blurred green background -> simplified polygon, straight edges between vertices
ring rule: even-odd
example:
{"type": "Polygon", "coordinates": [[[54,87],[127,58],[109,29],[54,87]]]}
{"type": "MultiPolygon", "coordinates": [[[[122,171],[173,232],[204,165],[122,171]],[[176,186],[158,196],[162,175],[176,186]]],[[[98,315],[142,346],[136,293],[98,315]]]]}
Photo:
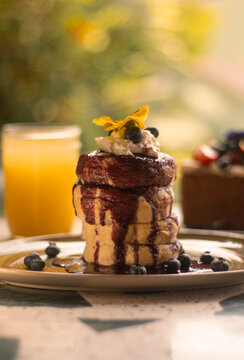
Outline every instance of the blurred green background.
{"type": "Polygon", "coordinates": [[[160,133],[159,139],[162,151],[169,152],[179,160],[185,156],[189,156],[195,146],[214,137],[221,138],[227,130],[244,128],[244,65],[244,44],[242,39],[244,2],[240,0],[235,0],[235,7],[230,0],[216,1],[190,0],[184,1],[166,0],[0,0],[0,131],[3,124],[14,122],[51,122],[76,123],[80,125],[83,131],[82,137],[83,151],[90,151],[96,147],[94,137],[104,134],[103,129],[92,124],[92,118],[107,114],[114,119],[121,119],[133,112],[142,105],[149,104],[150,110],[147,125],[158,126],[160,133]]]}

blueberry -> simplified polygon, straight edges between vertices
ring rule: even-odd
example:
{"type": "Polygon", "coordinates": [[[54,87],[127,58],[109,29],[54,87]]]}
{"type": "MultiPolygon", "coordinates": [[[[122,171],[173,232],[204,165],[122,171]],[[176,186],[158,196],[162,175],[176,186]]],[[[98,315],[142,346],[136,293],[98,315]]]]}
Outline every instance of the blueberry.
{"type": "Polygon", "coordinates": [[[159,132],[157,128],[155,127],[148,127],[144,130],[147,130],[152,133],[152,134],[156,139],[159,135],[159,132]]]}
{"type": "Polygon", "coordinates": [[[179,262],[180,260],[181,266],[181,270],[185,270],[185,271],[189,269],[190,266],[192,261],[190,256],[187,254],[181,254],[178,258],[179,262]]]}
{"type": "Polygon", "coordinates": [[[135,127],[135,121],[133,120],[128,121],[125,125],[125,127],[135,127]]]}
{"type": "Polygon", "coordinates": [[[30,266],[31,270],[37,271],[41,271],[45,266],[45,262],[40,258],[35,258],[30,262],[30,266]]]}
{"type": "Polygon", "coordinates": [[[228,151],[238,153],[241,151],[239,145],[239,141],[237,141],[237,140],[233,138],[233,139],[228,140],[227,147],[228,147],[228,151]]]}
{"type": "Polygon", "coordinates": [[[226,143],[220,143],[212,145],[213,150],[217,151],[220,154],[218,155],[222,155],[227,151],[228,147],[226,143]]]}
{"type": "Polygon", "coordinates": [[[226,139],[226,143],[228,147],[228,150],[234,152],[240,153],[241,152],[240,145],[241,144],[239,144],[242,139],[244,139],[244,132],[233,132],[233,131],[228,133],[226,139]]]}
{"type": "Polygon", "coordinates": [[[45,253],[47,254],[49,258],[55,257],[59,254],[60,250],[57,246],[56,243],[52,242],[49,242],[49,246],[45,249],[45,253]]]}
{"type": "Polygon", "coordinates": [[[214,256],[212,255],[211,255],[210,251],[205,251],[200,257],[200,262],[204,264],[212,264],[210,263],[214,260],[214,256]]]}
{"type": "Polygon", "coordinates": [[[220,257],[217,261],[217,259],[211,262],[211,268],[214,272],[223,271],[228,271],[230,267],[228,263],[225,259],[221,258],[220,257]]]}
{"type": "Polygon", "coordinates": [[[178,273],[180,269],[181,265],[180,261],[176,259],[172,258],[169,258],[169,259],[165,261],[161,264],[162,272],[165,273],[169,274],[178,273]]]}
{"type": "Polygon", "coordinates": [[[231,160],[229,156],[228,155],[224,155],[222,156],[218,159],[216,163],[219,168],[224,169],[228,167],[231,163],[231,160]]]}
{"type": "Polygon", "coordinates": [[[180,252],[180,255],[185,254],[185,250],[182,248],[180,252]]]}
{"type": "Polygon", "coordinates": [[[229,140],[233,140],[233,139],[237,141],[237,142],[242,139],[244,138],[244,132],[242,131],[231,131],[227,133],[226,137],[227,141],[229,140]]]}
{"type": "Polygon", "coordinates": [[[133,265],[130,268],[130,274],[136,275],[139,274],[143,274],[143,275],[147,273],[147,272],[146,268],[143,265],[137,264],[133,265]]]}
{"type": "Polygon", "coordinates": [[[135,144],[139,143],[141,142],[143,137],[142,131],[139,127],[135,127],[136,126],[132,127],[127,127],[124,133],[124,138],[130,140],[135,144]]]}
{"type": "Polygon", "coordinates": [[[32,253],[28,255],[24,258],[24,263],[28,269],[29,268],[32,266],[30,264],[33,259],[37,259],[39,258],[40,260],[40,256],[39,254],[34,252],[35,253],[32,253]]]}

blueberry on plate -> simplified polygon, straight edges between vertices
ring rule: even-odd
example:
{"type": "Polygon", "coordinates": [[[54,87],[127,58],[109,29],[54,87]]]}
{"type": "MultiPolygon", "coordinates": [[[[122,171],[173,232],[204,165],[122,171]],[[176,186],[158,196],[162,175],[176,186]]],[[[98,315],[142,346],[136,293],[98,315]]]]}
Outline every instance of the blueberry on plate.
{"type": "Polygon", "coordinates": [[[180,252],[180,255],[185,254],[185,250],[182,248],[180,252]]]}
{"type": "Polygon", "coordinates": [[[143,136],[142,131],[139,127],[134,126],[132,127],[127,127],[124,133],[124,138],[130,140],[135,144],[140,143],[142,140],[143,136]]]}
{"type": "Polygon", "coordinates": [[[223,271],[228,271],[230,267],[227,261],[223,258],[219,258],[218,260],[216,259],[211,262],[211,268],[214,272],[223,271]]]}
{"type": "Polygon", "coordinates": [[[192,260],[190,256],[190,255],[184,253],[184,254],[179,255],[178,260],[179,260],[181,265],[180,269],[186,271],[188,270],[191,264],[192,260]]]}
{"type": "Polygon", "coordinates": [[[137,264],[133,265],[130,268],[130,274],[136,275],[140,274],[144,274],[143,275],[147,273],[147,272],[146,268],[143,265],[137,264]]]}
{"type": "Polygon", "coordinates": [[[169,258],[168,260],[164,261],[161,265],[162,273],[172,274],[177,273],[179,272],[181,265],[180,261],[174,258],[169,258]]]}
{"type": "Polygon", "coordinates": [[[148,127],[144,129],[148,131],[152,133],[151,134],[156,138],[159,136],[159,132],[157,128],[155,127],[148,127]]]}
{"type": "Polygon", "coordinates": [[[55,257],[59,254],[60,250],[57,246],[55,242],[49,242],[49,246],[45,249],[45,253],[47,254],[49,258],[55,257]]]}
{"type": "Polygon", "coordinates": [[[211,255],[210,251],[205,251],[200,257],[200,262],[204,264],[212,264],[210,263],[214,260],[214,256],[212,255],[211,255]]]}
{"type": "Polygon", "coordinates": [[[30,264],[33,259],[37,259],[39,258],[40,260],[40,255],[37,253],[34,252],[28,255],[24,258],[24,263],[28,269],[29,268],[32,266],[30,264]]]}
{"type": "Polygon", "coordinates": [[[37,271],[41,271],[45,266],[45,262],[40,258],[35,258],[30,262],[30,266],[31,270],[37,271]]]}

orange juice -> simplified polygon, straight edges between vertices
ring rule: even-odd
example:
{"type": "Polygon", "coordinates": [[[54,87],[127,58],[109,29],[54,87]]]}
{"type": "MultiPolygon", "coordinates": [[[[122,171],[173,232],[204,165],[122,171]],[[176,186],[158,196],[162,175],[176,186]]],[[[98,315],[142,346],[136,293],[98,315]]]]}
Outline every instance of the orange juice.
{"type": "Polygon", "coordinates": [[[11,234],[25,236],[69,232],[71,229],[74,218],[74,211],[72,203],[72,189],[73,185],[76,180],[75,171],[78,158],[80,145],[79,141],[80,129],[75,126],[56,126],[20,125],[10,124],[4,126],[2,143],[3,157],[3,164],[5,184],[5,212],[11,234]]]}

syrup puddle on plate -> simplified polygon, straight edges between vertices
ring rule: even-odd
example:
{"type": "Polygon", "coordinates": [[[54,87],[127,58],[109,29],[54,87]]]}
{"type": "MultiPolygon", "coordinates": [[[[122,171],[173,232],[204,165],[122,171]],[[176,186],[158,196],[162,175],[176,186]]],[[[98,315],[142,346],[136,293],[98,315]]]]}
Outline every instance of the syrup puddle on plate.
{"type": "MultiPolygon", "coordinates": [[[[125,274],[130,275],[130,266],[102,266],[95,264],[86,264],[80,257],[76,256],[68,256],[70,257],[57,258],[52,261],[52,266],[63,268],[66,272],[70,273],[91,274],[125,274]]],[[[179,273],[194,272],[211,272],[210,265],[207,265],[200,263],[196,260],[192,260],[192,265],[188,271],[182,271],[179,273]]],[[[161,268],[159,264],[159,266],[155,266],[147,267],[147,273],[152,275],[153,274],[162,274],[161,268]]]]}

